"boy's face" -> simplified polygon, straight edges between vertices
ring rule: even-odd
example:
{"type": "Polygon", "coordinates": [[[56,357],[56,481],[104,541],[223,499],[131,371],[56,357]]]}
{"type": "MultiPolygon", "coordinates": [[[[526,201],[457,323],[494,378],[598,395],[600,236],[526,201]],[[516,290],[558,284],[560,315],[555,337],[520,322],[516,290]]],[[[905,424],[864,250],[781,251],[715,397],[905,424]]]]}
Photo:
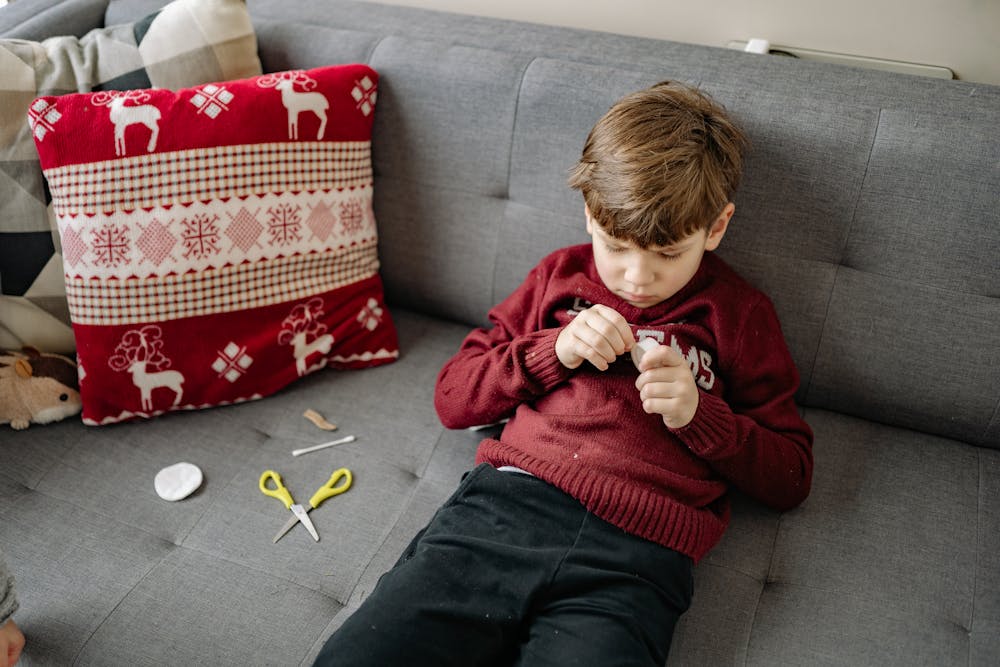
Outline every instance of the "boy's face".
{"type": "Polygon", "coordinates": [[[672,297],[690,281],[697,271],[705,252],[715,250],[721,242],[736,207],[730,202],[708,230],[697,232],[669,246],[642,248],[629,241],[616,239],[605,232],[592,218],[586,207],[587,231],[591,234],[594,258],[598,274],[607,288],[632,306],[642,308],[654,306],[672,297]]]}

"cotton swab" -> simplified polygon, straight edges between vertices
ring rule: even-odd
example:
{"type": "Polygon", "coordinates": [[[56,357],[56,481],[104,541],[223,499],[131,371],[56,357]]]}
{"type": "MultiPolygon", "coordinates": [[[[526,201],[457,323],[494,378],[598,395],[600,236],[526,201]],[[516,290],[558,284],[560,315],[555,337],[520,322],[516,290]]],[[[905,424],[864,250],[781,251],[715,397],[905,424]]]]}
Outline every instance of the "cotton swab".
{"type": "Polygon", "coordinates": [[[297,456],[317,451],[329,447],[352,442],[356,440],[354,434],[343,438],[312,446],[306,448],[296,449],[291,452],[293,456],[297,456]]]}

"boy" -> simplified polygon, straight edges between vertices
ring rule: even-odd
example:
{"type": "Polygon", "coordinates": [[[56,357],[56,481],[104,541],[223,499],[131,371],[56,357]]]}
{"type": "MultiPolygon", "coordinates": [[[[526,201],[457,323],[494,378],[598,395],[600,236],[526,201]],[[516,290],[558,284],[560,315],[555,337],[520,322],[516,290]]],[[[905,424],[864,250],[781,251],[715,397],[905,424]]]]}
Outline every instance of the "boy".
{"type": "Polygon", "coordinates": [[[792,402],[799,381],[770,301],[714,256],[736,208],[731,200],[740,177],[746,138],[720,107],[696,89],[665,82],[621,99],[592,129],[569,184],[582,192],[589,244],[559,250],[543,259],[519,288],[490,312],[491,328],[474,330],[439,375],[434,402],[444,426],[460,429],[510,418],[499,437],[480,443],[476,466],[361,607],[326,644],[317,664],[384,665],[664,665],[677,618],[688,608],[692,593],[691,568],[718,542],[730,518],[727,490],[731,485],[781,511],[797,506],[810,491],[812,434],[792,402]],[[655,341],[635,364],[628,356],[645,337],[655,341]]]}

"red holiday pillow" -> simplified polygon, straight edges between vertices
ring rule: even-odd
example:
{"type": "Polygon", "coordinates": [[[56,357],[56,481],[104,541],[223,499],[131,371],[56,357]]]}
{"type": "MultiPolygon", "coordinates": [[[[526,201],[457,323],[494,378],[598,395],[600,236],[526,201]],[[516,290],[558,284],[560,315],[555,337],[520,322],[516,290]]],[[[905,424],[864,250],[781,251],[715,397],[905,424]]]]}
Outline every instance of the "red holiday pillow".
{"type": "Polygon", "coordinates": [[[398,357],[396,331],[383,301],[372,200],[370,137],[379,76],[366,65],[349,65],[279,73],[174,91],[158,89],[42,97],[31,105],[29,115],[61,234],[67,295],[79,360],[84,422],[99,424],[261,398],[322,367],[357,368],[385,363],[398,357]]]}

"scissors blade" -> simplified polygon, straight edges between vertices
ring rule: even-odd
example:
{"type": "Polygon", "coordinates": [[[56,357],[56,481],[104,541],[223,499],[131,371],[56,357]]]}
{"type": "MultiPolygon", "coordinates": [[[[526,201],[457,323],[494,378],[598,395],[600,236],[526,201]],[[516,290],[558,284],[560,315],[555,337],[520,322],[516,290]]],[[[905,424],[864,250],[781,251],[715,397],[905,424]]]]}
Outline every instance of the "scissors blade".
{"type": "Polygon", "coordinates": [[[306,510],[299,504],[293,504],[290,509],[306,528],[315,541],[319,542],[319,536],[306,510]]]}
{"type": "Polygon", "coordinates": [[[296,525],[300,522],[299,517],[293,514],[275,535],[271,543],[276,543],[280,539],[296,525]]]}

